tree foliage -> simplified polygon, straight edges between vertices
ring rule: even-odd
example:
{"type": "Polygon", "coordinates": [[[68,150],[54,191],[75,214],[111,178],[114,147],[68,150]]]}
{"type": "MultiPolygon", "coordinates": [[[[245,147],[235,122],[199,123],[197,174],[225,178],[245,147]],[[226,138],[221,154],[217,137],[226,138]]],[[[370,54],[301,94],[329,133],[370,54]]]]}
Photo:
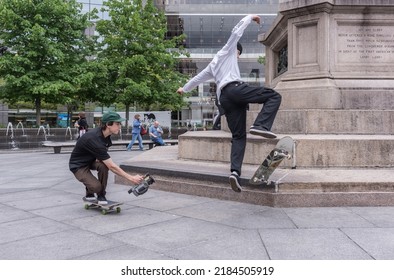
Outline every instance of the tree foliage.
{"type": "Polygon", "coordinates": [[[82,6],[74,0],[65,1],[61,0],[0,0],[0,42],[9,49],[0,58],[0,75],[5,81],[0,90],[0,99],[6,100],[11,103],[18,101],[26,101],[35,103],[37,123],[40,124],[40,114],[41,102],[68,104],[77,97],[84,98],[80,93],[82,89],[90,88],[94,73],[90,71],[86,58],[89,52],[88,38],[82,34],[89,25],[89,15],[80,13],[82,6]]]}
{"type": "Polygon", "coordinates": [[[128,106],[136,101],[143,108],[148,109],[153,105],[159,105],[160,109],[175,110],[179,109],[183,104],[182,98],[174,93],[185,78],[175,69],[181,52],[176,47],[183,38],[182,36],[169,39],[165,38],[167,30],[166,19],[165,15],[155,7],[152,0],[148,0],[144,5],[141,0],[110,0],[104,2],[103,12],[108,12],[110,19],[98,21],[96,28],[102,39],[102,50],[99,55],[99,59],[107,68],[110,82],[113,87],[111,92],[102,93],[107,97],[107,103],[117,101],[126,105],[126,113],[128,110],[128,106]]]}
{"type": "Polygon", "coordinates": [[[41,104],[46,103],[74,106],[78,103],[82,104],[87,101],[98,102],[107,106],[115,102],[125,104],[127,114],[129,105],[137,102],[140,108],[148,109],[152,107],[170,110],[179,110],[183,104],[182,97],[175,94],[176,90],[186,79],[175,69],[183,50],[177,48],[183,37],[166,38],[167,27],[165,14],[155,7],[152,0],[110,0],[104,3],[102,11],[109,14],[110,19],[96,21],[96,36],[87,36],[83,33],[97,18],[95,9],[90,13],[82,14],[82,5],[74,0],[0,0],[0,44],[7,47],[0,57],[0,77],[3,81],[0,85],[0,100],[4,100],[11,104],[22,101],[34,104],[37,114],[37,124],[40,123],[41,104]]]}

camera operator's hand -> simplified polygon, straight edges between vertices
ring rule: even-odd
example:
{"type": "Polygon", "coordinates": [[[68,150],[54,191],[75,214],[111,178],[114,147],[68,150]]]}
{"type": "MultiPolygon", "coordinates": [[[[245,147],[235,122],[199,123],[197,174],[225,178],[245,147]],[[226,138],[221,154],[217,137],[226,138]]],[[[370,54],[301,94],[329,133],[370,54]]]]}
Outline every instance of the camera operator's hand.
{"type": "Polygon", "coordinates": [[[132,182],[132,183],[136,185],[139,184],[143,181],[144,177],[145,176],[139,175],[129,175],[127,179],[132,182]]]}
{"type": "Polygon", "coordinates": [[[110,170],[114,173],[128,180],[133,184],[135,185],[139,184],[143,181],[144,177],[143,176],[138,174],[136,175],[131,175],[123,170],[118,165],[113,162],[111,158],[102,161],[108,168],[110,170]]]}

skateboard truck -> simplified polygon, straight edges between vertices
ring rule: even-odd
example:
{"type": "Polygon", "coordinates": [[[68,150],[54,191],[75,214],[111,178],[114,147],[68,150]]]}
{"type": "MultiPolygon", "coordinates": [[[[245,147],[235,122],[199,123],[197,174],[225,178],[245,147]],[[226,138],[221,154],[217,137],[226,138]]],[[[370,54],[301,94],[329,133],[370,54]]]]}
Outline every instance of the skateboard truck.
{"type": "Polygon", "coordinates": [[[154,183],[155,182],[154,178],[149,175],[149,173],[145,175],[143,181],[138,185],[134,186],[128,190],[129,195],[130,194],[132,193],[136,196],[142,195],[142,194],[146,193],[150,185],[154,183]]]}
{"type": "Polygon", "coordinates": [[[264,176],[260,179],[256,178],[254,178],[252,182],[254,183],[252,184],[259,185],[270,186],[274,186],[278,183],[274,182],[276,181],[266,180],[264,176]]]}
{"type": "Polygon", "coordinates": [[[284,150],[278,150],[280,151],[275,151],[274,155],[274,159],[277,160],[279,160],[285,158],[289,160],[292,158],[291,154],[288,152],[284,150]]]}

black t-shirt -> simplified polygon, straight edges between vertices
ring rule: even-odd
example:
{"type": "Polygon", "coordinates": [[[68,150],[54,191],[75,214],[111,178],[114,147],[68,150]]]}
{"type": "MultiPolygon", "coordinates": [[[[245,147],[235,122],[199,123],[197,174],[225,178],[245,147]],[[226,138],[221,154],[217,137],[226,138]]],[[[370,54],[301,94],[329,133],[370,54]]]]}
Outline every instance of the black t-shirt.
{"type": "Polygon", "coordinates": [[[77,142],[71,154],[69,162],[69,168],[72,172],[76,172],[79,168],[89,166],[96,160],[106,160],[110,158],[110,156],[108,153],[108,149],[112,144],[111,137],[109,136],[105,138],[101,130],[101,127],[97,127],[84,134],[77,142]]]}
{"type": "Polygon", "coordinates": [[[85,118],[82,118],[78,120],[79,130],[88,130],[88,126],[87,122],[85,118]]]}

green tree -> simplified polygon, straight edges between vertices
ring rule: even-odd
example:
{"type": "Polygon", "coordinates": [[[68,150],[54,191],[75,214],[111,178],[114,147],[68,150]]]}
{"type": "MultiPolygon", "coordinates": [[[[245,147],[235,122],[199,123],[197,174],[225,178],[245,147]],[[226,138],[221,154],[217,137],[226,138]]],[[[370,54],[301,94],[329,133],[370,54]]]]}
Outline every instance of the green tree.
{"type": "Polygon", "coordinates": [[[259,56],[258,59],[258,63],[263,64],[265,65],[266,61],[266,59],[265,55],[263,56],[259,56]]]}
{"type": "Polygon", "coordinates": [[[70,104],[74,100],[82,101],[86,98],[82,93],[92,86],[92,81],[95,74],[89,71],[87,56],[92,45],[87,44],[88,37],[84,36],[84,31],[90,24],[89,19],[90,15],[81,13],[82,5],[73,0],[0,0],[0,42],[9,49],[0,58],[0,75],[5,82],[0,89],[0,98],[10,103],[18,101],[29,101],[33,103],[36,110],[36,123],[40,124],[42,102],[57,104],[70,104]]]}
{"type": "Polygon", "coordinates": [[[102,93],[102,101],[108,104],[115,101],[125,104],[127,117],[129,113],[129,106],[137,102],[139,106],[148,109],[153,106],[168,110],[179,110],[183,104],[183,99],[175,93],[177,89],[184,79],[183,75],[176,71],[179,56],[182,54],[182,49],[176,48],[183,39],[183,36],[166,39],[167,27],[165,14],[155,7],[152,0],[146,0],[144,5],[141,0],[109,0],[104,3],[103,12],[108,12],[110,19],[97,21],[97,30],[102,38],[102,51],[99,56],[99,60],[107,67],[108,75],[112,89],[102,93]]]}

